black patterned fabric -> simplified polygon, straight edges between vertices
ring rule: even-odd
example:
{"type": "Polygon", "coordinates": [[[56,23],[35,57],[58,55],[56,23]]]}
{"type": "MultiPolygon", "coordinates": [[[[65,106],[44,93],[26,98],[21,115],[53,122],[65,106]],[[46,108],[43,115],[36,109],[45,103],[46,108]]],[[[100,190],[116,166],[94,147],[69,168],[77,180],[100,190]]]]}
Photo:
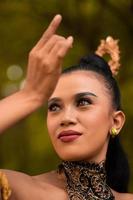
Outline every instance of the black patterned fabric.
{"type": "Polygon", "coordinates": [[[66,188],[69,198],[69,200],[115,200],[115,199],[110,188],[109,187],[106,183],[106,176],[105,167],[105,163],[103,160],[100,164],[86,162],[78,161],[63,161],[61,165],[59,165],[59,172],[64,174],[66,178],[66,182],[67,182],[66,188]]]}

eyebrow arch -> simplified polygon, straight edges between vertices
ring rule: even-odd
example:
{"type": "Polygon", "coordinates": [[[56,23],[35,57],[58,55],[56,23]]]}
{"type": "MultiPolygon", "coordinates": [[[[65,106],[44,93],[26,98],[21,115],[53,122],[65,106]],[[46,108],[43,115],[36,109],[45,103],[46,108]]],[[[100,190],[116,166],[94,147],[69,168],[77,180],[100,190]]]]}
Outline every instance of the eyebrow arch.
{"type": "MultiPolygon", "coordinates": [[[[87,95],[96,97],[98,96],[91,92],[80,92],[82,93],[78,93],[74,96],[76,96],[76,98],[80,98],[84,96],[88,96],[87,95]]],[[[57,97],[53,97],[55,98],[50,98],[52,99],[48,100],[48,105],[54,102],[60,102],[61,100],[61,99],[57,97]]]]}
{"type": "Polygon", "coordinates": [[[90,96],[98,97],[97,96],[97,95],[91,92],[84,92],[80,93],[77,93],[76,96],[78,98],[89,95],[90,96]]]}
{"type": "Polygon", "coordinates": [[[52,99],[48,100],[48,105],[50,105],[52,103],[56,102],[60,102],[61,100],[61,99],[57,97],[53,97],[55,98],[50,98],[52,99]]]}

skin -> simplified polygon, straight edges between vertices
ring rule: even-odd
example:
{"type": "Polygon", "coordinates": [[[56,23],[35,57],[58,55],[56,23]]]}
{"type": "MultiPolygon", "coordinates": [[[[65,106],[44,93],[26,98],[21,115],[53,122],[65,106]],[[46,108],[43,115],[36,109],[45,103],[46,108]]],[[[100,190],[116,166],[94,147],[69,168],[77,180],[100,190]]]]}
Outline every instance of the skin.
{"type": "MultiPolygon", "coordinates": [[[[105,87],[104,82],[101,77],[92,72],[77,71],[70,74],[61,76],[53,93],[49,99],[50,108],[48,112],[47,123],[50,136],[54,147],[57,153],[62,159],[69,160],[78,160],[82,158],[87,161],[92,161],[99,162],[104,159],[105,159],[106,155],[110,128],[115,127],[119,132],[122,127],[124,123],[124,115],[122,111],[115,111],[112,106],[111,98],[105,87]],[[69,129],[79,131],[83,134],[76,140],[72,142],[66,143],[61,142],[57,137],[58,133],[65,129],[69,129]],[[77,105],[77,98],[74,96],[80,93],[87,93],[87,95],[80,97],[77,105]],[[69,89],[69,93],[65,92],[69,89]],[[57,105],[57,97],[59,101],[57,105]],[[56,98],[56,105],[55,102],[55,96],[56,98]],[[80,150],[80,156],[79,153],[79,148],[80,150]]],[[[32,177],[22,173],[10,171],[6,171],[13,192],[10,200],[28,200],[30,197],[34,200],[38,199],[43,200],[45,196],[50,200],[54,199],[63,200],[67,200],[68,198],[65,188],[66,183],[64,177],[60,176],[54,171],[32,177]]],[[[121,194],[116,192],[112,190],[112,191],[115,196],[116,200],[129,200],[133,198],[133,195],[129,194],[121,194]]]]}
{"type": "Polygon", "coordinates": [[[44,33],[41,38],[29,54],[28,66],[27,71],[26,79],[26,83],[23,89],[8,97],[0,101],[0,113],[1,111],[0,118],[1,123],[0,126],[0,133],[2,133],[8,128],[16,123],[36,110],[40,107],[44,105],[44,104],[51,95],[55,88],[61,73],[61,69],[63,60],[66,55],[72,46],[73,41],[73,37],[69,36],[68,38],[55,34],[58,28],[62,19],[61,15],[56,15],[45,32],[44,33]]]}
{"type": "MultiPolygon", "coordinates": [[[[60,157],[68,160],[79,159],[79,147],[82,148],[81,154],[83,159],[88,161],[92,160],[98,162],[105,159],[106,151],[111,127],[115,127],[119,132],[122,127],[124,122],[124,115],[121,111],[117,112],[111,108],[112,105],[108,94],[100,77],[98,79],[95,74],[91,72],[87,74],[83,72],[60,76],[62,63],[69,50],[72,46],[73,41],[72,37],[65,38],[55,33],[61,21],[61,16],[57,15],[52,21],[48,28],[40,40],[32,50],[29,55],[28,67],[26,79],[26,84],[22,90],[4,99],[0,103],[0,132],[1,134],[8,128],[27,116],[46,103],[46,101],[56,96],[56,97],[60,98],[64,107],[57,113],[52,113],[48,111],[48,117],[47,119],[50,136],[55,149],[60,157]],[[63,144],[56,139],[56,134],[64,129],[70,127],[82,132],[82,135],[79,140],[73,142],[73,144],[63,144]],[[89,95],[89,98],[93,99],[93,104],[87,104],[84,108],[81,106],[75,106],[75,94],[83,91],[84,89],[92,93],[95,93],[96,97],[93,95],[89,95]],[[67,95],[65,91],[71,91],[67,95]],[[88,84],[87,84],[82,80],[86,80],[88,84]],[[70,115],[72,111],[75,115],[70,115]],[[80,84],[76,84],[78,81],[80,84]],[[104,110],[103,107],[103,102],[104,104],[104,110]]],[[[0,170],[5,173],[8,179],[12,192],[10,200],[42,200],[46,199],[51,200],[67,200],[68,198],[65,188],[65,178],[59,176],[56,171],[54,171],[32,177],[26,174],[9,170],[0,170]]],[[[117,200],[129,200],[133,198],[133,195],[127,194],[120,194],[113,191],[113,192],[117,200]]]]}
{"type": "Polygon", "coordinates": [[[106,88],[103,79],[94,72],[78,71],[66,75],[62,75],[59,81],[55,90],[49,100],[48,105],[49,105],[47,121],[48,131],[53,145],[56,151],[60,158],[64,160],[82,160],[98,162],[105,160],[106,154],[109,138],[110,132],[112,127],[116,128],[118,132],[122,128],[124,121],[124,114],[120,111],[115,111],[112,106],[111,97],[106,88]],[[80,137],[72,142],[62,142],[58,137],[59,133],[68,130],[72,130],[77,131],[81,133],[80,137]],[[83,95],[81,97],[77,97],[79,93],[83,95]],[[80,153],[78,152],[80,148],[80,153]]]}

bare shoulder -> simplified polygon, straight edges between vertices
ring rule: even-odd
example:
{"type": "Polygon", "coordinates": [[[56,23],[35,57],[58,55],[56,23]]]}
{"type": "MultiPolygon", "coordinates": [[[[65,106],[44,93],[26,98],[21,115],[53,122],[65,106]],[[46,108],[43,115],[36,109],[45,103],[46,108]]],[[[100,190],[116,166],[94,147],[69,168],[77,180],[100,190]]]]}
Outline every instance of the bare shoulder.
{"type": "Polygon", "coordinates": [[[14,199],[12,200],[18,199],[22,199],[17,197],[21,196],[24,197],[29,189],[29,188],[33,188],[34,184],[34,182],[31,176],[28,175],[24,173],[10,170],[2,170],[4,169],[0,170],[2,172],[6,175],[8,182],[10,186],[12,192],[10,200],[11,198],[11,200],[14,199]]]}
{"type": "Polygon", "coordinates": [[[116,200],[133,200],[133,194],[129,193],[120,193],[113,191],[113,192],[115,196],[116,200]]]}
{"type": "Polygon", "coordinates": [[[10,188],[11,186],[12,194],[10,200],[30,200],[28,199],[36,200],[36,199],[40,200],[44,199],[44,196],[47,196],[48,199],[55,199],[55,196],[57,200],[63,199],[67,199],[65,190],[64,189],[63,185],[63,180],[59,178],[57,172],[55,171],[53,171],[34,176],[30,176],[24,173],[14,171],[10,170],[0,170],[5,173],[9,182],[10,188]]]}
{"type": "Polygon", "coordinates": [[[12,186],[16,185],[18,188],[19,183],[23,184],[22,183],[24,182],[25,184],[27,181],[27,183],[31,182],[29,183],[33,182],[32,177],[24,173],[16,171],[10,170],[2,170],[4,169],[0,170],[2,172],[5,174],[8,180],[10,185],[12,186]]]}
{"type": "Polygon", "coordinates": [[[64,184],[64,179],[60,176],[58,174],[56,170],[55,171],[51,171],[46,173],[34,176],[33,175],[33,179],[37,182],[44,184],[46,188],[48,185],[49,189],[51,186],[52,188],[57,187],[55,188],[63,189],[64,187],[63,188],[64,184]]]}
{"type": "Polygon", "coordinates": [[[128,194],[124,193],[119,195],[121,196],[120,200],[133,200],[133,194],[127,193],[128,194]]]}

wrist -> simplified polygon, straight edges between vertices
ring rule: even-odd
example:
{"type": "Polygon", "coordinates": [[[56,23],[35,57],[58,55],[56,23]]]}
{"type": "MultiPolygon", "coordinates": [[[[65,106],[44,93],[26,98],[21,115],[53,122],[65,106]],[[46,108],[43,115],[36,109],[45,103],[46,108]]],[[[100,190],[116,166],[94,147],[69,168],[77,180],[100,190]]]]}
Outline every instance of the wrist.
{"type": "Polygon", "coordinates": [[[23,89],[19,91],[20,96],[26,103],[26,104],[30,105],[28,106],[30,107],[34,110],[38,109],[39,108],[43,105],[45,101],[44,98],[43,98],[35,92],[33,90],[32,92],[26,89],[23,89]]]}

